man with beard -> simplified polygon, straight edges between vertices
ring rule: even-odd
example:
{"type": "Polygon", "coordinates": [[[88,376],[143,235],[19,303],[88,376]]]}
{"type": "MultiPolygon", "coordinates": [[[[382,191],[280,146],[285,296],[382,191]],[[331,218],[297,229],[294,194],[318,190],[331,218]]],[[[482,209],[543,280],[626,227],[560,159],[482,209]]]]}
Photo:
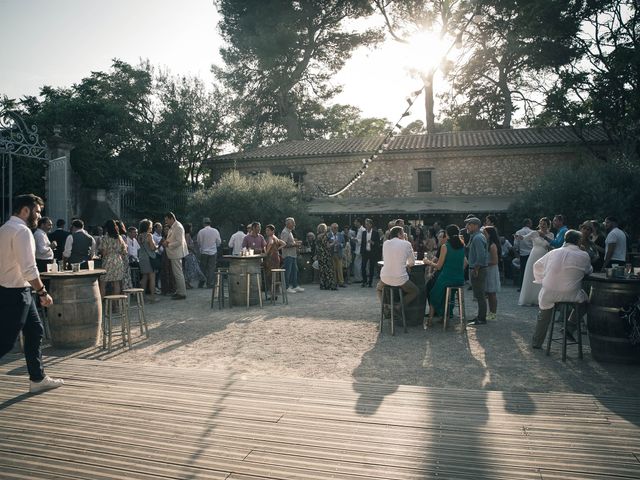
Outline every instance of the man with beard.
{"type": "Polygon", "coordinates": [[[0,309],[2,316],[0,323],[0,359],[12,349],[20,333],[24,334],[24,352],[30,379],[30,392],[35,393],[59,387],[65,383],[62,379],[53,379],[45,374],[42,362],[41,347],[44,330],[30,289],[34,288],[42,306],[47,308],[54,302],[40,279],[35,258],[35,241],[31,231],[36,228],[44,204],[42,199],[32,194],[16,196],[11,217],[0,229],[0,309]]]}

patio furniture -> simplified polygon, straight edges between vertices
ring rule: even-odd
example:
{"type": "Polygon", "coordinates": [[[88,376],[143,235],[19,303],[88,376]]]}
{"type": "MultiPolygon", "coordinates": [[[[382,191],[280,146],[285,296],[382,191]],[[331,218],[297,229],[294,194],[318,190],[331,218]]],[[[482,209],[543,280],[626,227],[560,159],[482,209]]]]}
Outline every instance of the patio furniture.
{"type": "Polygon", "coordinates": [[[580,319],[576,318],[577,329],[576,332],[577,341],[568,341],[567,331],[568,321],[572,310],[573,311],[578,312],[578,304],[570,302],[556,302],[553,308],[551,322],[550,322],[546,354],[550,356],[551,342],[562,343],[562,361],[565,362],[566,358],[567,345],[578,345],[578,356],[581,360],[583,357],[582,344],[581,323],[580,319]],[[563,326],[562,336],[554,338],[553,336],[554,326],[556,322],[556,313],[560,313],[559,321],[562,322],[563,326]]]}
{"type": "MultiPolygon", "coordinates": [[[[215,284],[212,290],[211,303],[211,308],[213,308],[216,297],[218,299],[218,303],[219,309],[223,309],[225,306],[225,284],[227,293],[229,293],[230,289],[229,277],[229,273],[227,268],[218,268],[216,272],[215,279],[215,284]]],[[[230,299],[229,303],[229,307],[232,307],[230,299]]]]}
{"type": "Polygon", "coordinates": [[[275,299],[279,289],[283,304],[288,304],[288,299],[286,290],[285,286],[286,286],[285,276],[286,272],[285,269],[276,268],[271,270],[271,301],[272,305],[275,305],[276,301],[275,299]]]}
{"type": "Polygon", "coordinates": [[[450,313],[452,314],[456,305],[458,306],[459,318],[462,331],[466,331],[465,307],[464,304],[464,285],[460,285],[456,286],[452,286],[446,287],[445,296],[445,303],[443,321],[443,331],[445,331],[447,327],[447,323],[450,313]],[[451,312],[448,310],[453,302],[453,307],[451,312]]]}
{"type": "Polygon", "coordinates": [[[250,309],[251,303],[251,296],[252,286],[251,277],[254,276],[255,278],[255,284],[257,288],[257,295],[259,300],[259,304],[262,309],[263,307],[262,293],[261,282],[260,277],[262,276],[262,272],[249,272],[245,274],[246,276],[246,307],[250,309]]]}
{"type": "Polygon", "coordinates": [[[130,289],[126,289],[122,292],[127,295],[129,322],[133,318],[130,313],[133,308],[137,311],[137,320],[140,330],[141,335],[144,334],[149,338],[148,328],[146,320],[144,300],[144,289],[140,288],[132,288],[130,289]],[[135,306],[131,302],[131,297],[133,296],[135,300],[135,306]]]}
{"type": "Polygon", "coordinates": [[[129,348],[131,348],[131,334],[128,316],[128,295],[108,295],[104,297],[105,303],[105,312],[103,326],[103,349],[107,348],[110,353],[111,349],[114,320],[119,319],[120,321],[123,349],[128,340],[129,348]]]}
{"type": "Polygon", "coordinates": [[[395,314],[394,301],[395,293],[398,292],[399,296],[399,301],[401,308],[402,319],[403,321],[404,332],[407,333],[406,319],[403,292],[402,288],[399,286],[394,286],[384,285],[382,295],[380,325],[380,332],[383,332],[385,305],[390,305],[390,313],[391,325],[390,327],[392,336],[395,335],[395,314]],[[389,297],[389,304],[384,303],[388,295],[389,297]]]}

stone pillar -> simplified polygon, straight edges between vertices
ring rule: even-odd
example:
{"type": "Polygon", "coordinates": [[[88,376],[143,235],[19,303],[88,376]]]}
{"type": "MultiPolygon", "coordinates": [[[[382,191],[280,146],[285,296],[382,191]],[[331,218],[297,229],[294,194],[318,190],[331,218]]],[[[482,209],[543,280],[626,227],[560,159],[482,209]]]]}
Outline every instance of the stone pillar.
{"type": "Polygon", "coordinates": [[[49,150],[49,160],[47,172],[45,209],[46,215],[50,217],[55,225],[56,219],[64,219],[66,223],[66,227],[68,230],[70,218],[73,216],[72,195],[73,191],[72,184],[72,172],[70,160],[70,156],[73,145],[63,139],[59,136],[59,129],[54,129],[54,136],[48,140],[49,150]]]}

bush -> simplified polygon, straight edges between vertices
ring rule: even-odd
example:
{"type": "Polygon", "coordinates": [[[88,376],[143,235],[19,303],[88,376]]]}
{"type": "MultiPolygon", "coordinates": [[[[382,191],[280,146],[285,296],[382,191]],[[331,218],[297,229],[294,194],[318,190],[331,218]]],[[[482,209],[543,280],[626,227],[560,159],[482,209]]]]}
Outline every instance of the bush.
{"type": "Polygon", "coordinates": [[[562,213],[567,219],[567,224],[572,227],[576,227],[583,221],[589,219],[601,220],[608,216],[614,216],[637,231],[635,221],[640,211],[640,166],[621,159],[617,159],[606,162],[598,162],[594,161],[558,167],[543,177],[538,179],[532,189],[511,205],[509,215],[512,221],[519,225],[522,219],[529,217],[534,221],[543,216],[551,217],[555,214],[562,213]]]}
{"type": "Polygon", "coordinates": [[[263,228],[271,222],[276,228],[276,235],[280,235],[286,217],[295,217],[297,225],[297,238],[302,239],[305,231],[315,231],[315,220],[308,214],[308,204],[302,199],[298,188],[290,178],[268,174],[262,174],[251,176],[243,176],[236,172],[226,172],[212,188],[197,192],[189,202],[189,217],[195,226],[199,226],[203,217],[210,217],[214,225],[224,232],[223,238],[227,239],[235,231],[238,223],[247,224],[258,220],[263,228]]]}

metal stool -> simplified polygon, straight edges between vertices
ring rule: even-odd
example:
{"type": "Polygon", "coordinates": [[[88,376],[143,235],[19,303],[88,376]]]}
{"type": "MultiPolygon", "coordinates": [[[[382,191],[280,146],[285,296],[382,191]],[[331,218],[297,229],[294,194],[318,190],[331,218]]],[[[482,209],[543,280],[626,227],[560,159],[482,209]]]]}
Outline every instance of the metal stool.
{"type": "Polygon", "coordinates": [[[144,289],[140,288],[132,288],[123,290],[123,294],[127,294],[128,312],[129,318],[131,322],[131,317],[129,314],[132,308],[137,309],[137,317],[141,335],[144,333],[146,336],[146,338],[149,338],[148,329],[145,312],[144,301],[144,289]],[[130,300],[132,294],[135,298],[136,303],[133,307],[130,300]]]}
{"type": "Polygon", "coordinates": [[[558,302],[554,304],[549,330],[546,355],[550,355],[551,343],[553,342],[562,343],[562,361],[566,363],[566,355],[567,345],[578,345],[578,358],[583,359],[582,343],[581,320],[580,318],[576,319],[576,326],[577,324],[576,335],[577,341],[573,342],[567,342],[567,331],[568,321],[572,309],[578,314],[579,310],[577,304],[572,302],[558,302]],[[562,337],[553,338],[553,334],[556,312],[560,312],[560,320],[563,324],[563,330],[562,337]]]}
{"type": "Polygon", "coordinates": [[[113,327],[113,320],[119,318],[121,322],[121,331],[124,348],[128,339],[129,347],[131,349],[131,335],[128,317],[128,295],[108,295],[104,297],[105,303],[103,327],[103,348],[108,348],[109,353],[111,350],[113,327]],[[114,306],[118,307],[120,313],[114,313],[113,308],[114,306]]]}
{"type": "Polygon", "coordinates": [[[279,287],[280,293],[282,297],[283,304],[288,304],[288,299],[286,290],[285,286],[286,284],[285,276],[287,270],[278,268],[271,270],[271,299],[272,305],[275,305],[275,297],[277,293],[277,287],[279,287]]]}
{"type": "Polygon", "coordinates": [[[399,292],[399,297],[400,301],[404,332],[407,333],[406,318],[405,313],[403,291],[401,287],[395,286],[384,285],[382,293],[381,315],[380,320],[380,332],[383,332],[385,299],[388,292],[390,301],[389,301],[391,318],[391,332],[392,336],[395,335],[395,320],[394,297],[394,292],[399,292]]]}
{"type": "MultiPolygon", "coordinates": [[[[225,285],[226,282],[227,293],[230,293],[229,273],[227,268],[217,268],[215,275],[215,284],[212,290],[211,303],[211,307],[212,309],[217,296],[219,309],[224,309],[225,285]]],[[[231,303],[231,299],[229,299],[229,307],[232,307],[231,303]]]]}
{"type": "Polygon", "coordinates": [[[255,276],[256,283],[258,290],[258,296],[260,307],[263,308],[262,294],[261,281],[260,282],[261,272],[254,273],[246,273],[246,286],[247,290],[246,297],[246,305],[248,309],[250,306],[251,282],[251,276],[255,276]]]}
{"type": "Polygon", "coordinates": [[[444,312],[443,321],[443,331],[446,330],[449,314],[455,310],[456,302],[456,298],[458,299],[457,303],[459,314],[460,324],[462,328],[462,331],[466,331],[466,324],[464,302],[464,285],[459,285],[457,286],[452,286],[446,287],[444,312]],[[449,312],[450,304],[453,303],[453,307],[451,312],[449,312]],[[453,299],[450,297],[453,293],[453,299]],[[457,291],[457,298],[456,296],[456,290],[457,291]]]}

